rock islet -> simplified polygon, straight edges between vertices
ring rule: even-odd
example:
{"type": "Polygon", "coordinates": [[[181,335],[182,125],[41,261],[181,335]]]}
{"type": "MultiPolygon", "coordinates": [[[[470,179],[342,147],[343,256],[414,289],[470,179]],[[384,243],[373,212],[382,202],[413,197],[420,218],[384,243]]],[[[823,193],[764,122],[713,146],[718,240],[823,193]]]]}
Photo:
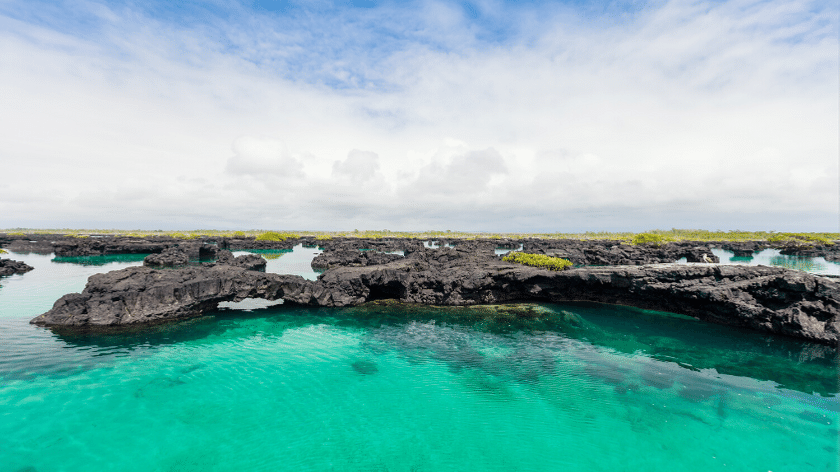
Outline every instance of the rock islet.
{"type": "Polygon", "coordinates": [[[32,270],[34,268],[23,262],[17,261],[10,259],[0,259],[0,276],[8,276],[16,274],[23,274],[32,270]]]}

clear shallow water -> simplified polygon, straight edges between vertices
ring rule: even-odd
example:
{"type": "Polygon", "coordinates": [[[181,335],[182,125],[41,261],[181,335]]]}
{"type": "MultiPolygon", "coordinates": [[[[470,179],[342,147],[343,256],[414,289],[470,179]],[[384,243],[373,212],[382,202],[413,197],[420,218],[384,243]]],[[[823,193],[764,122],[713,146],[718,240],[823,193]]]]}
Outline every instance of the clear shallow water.
{"type": "Polygon", "coordinates": [[[434,240],[428,240],[423,242],[424,247],[430,249],[437,249],[442,247],[449,248],[453,248],[456,246],[449,242],[445,243],[441,246],[440,241],[434,240]]]}
{"type": "Polygon", "coordinates": [[[312,259],[324,251],[315,247],[309,248],[305,247],[301,244],[297,244],[293,249],[287,250],[257,250],[235,251],[232,253],[236,256],[252,253],[260,255],[267,260],[266,272],[271,273],[299,275],[309,280],[316,280],[319,274],[311,268],[312,259]]]}
{"type": "Polygon", "coordinates": [[[524,245],[520,244],[518,248],[513,249],[507,248],[496,248],[495,251],[495,255],[504,255],[512,251],[522,251],[524,247],[524,245]]]}
{"type": "Polygon", "coordinates": [[[129,255],[74,258],[64,258],[54,262],[52,255],[10,253],[4,257],[24,262],[33,267],[33,270],[24,274],[0,278],[0,317],[36,316],[50,309],[58,298],[68,293],[79,292],[83,290],[89,276],[100,273],[141,265],[145,255],[129,255]]]}
{"type": "MultiPolygon", "coordinates": [[[[104,336],[63,335],[29,325],[28,320],[53,305],[53,284],[80,290],[90,271],[117,267],[49,263],[48,259],[30,273],[0,280],[0,471],[371,470],[413,471],[480,470],[838,470],[838,353],[829,347],[706,324],[681,316],[597,304],[531,305],[523,308],[530,316],[517,318],[506,310],[375,307],[338,310],[279,307],[251,311],[223,310],[206,317],[134,333],[104,336]]],[[[13,257],[32,264],[34,255],[13,257]]]]}
{"type": "Polygon", "coordinates": [[[714,255],[718,256],[722,264],[732,264],[759,265],[772,266],[804,271],[817,274],[840,276],[840,264],[828,261],[822,257],[806,257],[783,255],[776,249],[767,249],[757,252],[751,257],[736,257],[733,252],[720,249],[711,249],[714,255]]]}

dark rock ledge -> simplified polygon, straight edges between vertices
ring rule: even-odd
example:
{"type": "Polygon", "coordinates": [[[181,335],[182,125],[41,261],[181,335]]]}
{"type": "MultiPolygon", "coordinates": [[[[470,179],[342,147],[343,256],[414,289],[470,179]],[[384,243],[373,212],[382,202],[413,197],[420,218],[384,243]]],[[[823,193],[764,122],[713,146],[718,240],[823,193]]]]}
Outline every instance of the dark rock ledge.
{"type": "Polygon", "coordinates": [[[483,248],[461,248],[430,250],[419,248],[391,261],[336,255],[330,262],[346,263],[352,261],[353,266],[333,265],[314,282],[298,276],[271,274],[253,270],[250,262],[222,257],[222,262],[169,270],[135,267],[92,276],[81,294],[68,294],[58,300],[50,311],[31,320],[38,325],[71,327],[82,330],[147,324],[202,315],[222,301],[237,301],[247,298],[282,299],[289,303],[319,306],[353,306],[376,300],[388,299],[427,305],[468,305],[531,301],[547,302],[588,301],[625,305],[689,315],[707,321],[836,345],[840,339],[840,284],[827,278],[782,268],[707,264],[660,264],[625,266],[587,267],[555,272],[505,262],[483,248]]]}

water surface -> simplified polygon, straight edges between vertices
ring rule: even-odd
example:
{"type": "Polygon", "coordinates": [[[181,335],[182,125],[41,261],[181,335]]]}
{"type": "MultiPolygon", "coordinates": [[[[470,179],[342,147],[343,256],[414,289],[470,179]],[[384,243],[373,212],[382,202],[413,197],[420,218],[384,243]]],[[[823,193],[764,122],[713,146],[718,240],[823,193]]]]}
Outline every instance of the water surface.
{"type": "Polygon", "coordinates": [[[734,256],[734,252],[721,249],[712,249],[712,252],[719,257],[722,264],[738,264],[755,266],[758,265],[782,267],[794,270],[798,270],[821,275],[827,275],[840,276],[840,263],[831,262],[822,257],[809,257],[786,255],[781,254],[779,249],[766,249],[756,252],[750,257],[738,257],[734,256]]]}
{"type": "Polygon", "coordinates": [[[448,308],[378,305],[345,309],[316,309],[285,306],[248,310],[223,309],[201,318],[120,335],[74,335],[33,327],[27,320],[48,309],[60,294],[81,290],[89,274],[139,263],[114,261],[99,266],[52,262],[48,256],[14,255],[37,269],[24,275],[0,279],[0,471],[257,471],[300,470],[481,471],[752,470],[837,471],[840,414],[837,351],[831,347],[703,323],[684,316],[599,304],[527,305],[512,307],[448,308]]]}

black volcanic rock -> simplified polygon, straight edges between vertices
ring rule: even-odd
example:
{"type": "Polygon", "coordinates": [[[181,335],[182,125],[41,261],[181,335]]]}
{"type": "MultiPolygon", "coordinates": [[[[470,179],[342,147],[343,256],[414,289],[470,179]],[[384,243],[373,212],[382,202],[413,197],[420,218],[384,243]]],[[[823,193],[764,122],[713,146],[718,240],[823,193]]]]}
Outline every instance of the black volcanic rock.
{"type": "Polygon", "coordinates": [[[92,256],[111,254],[128,254],[159,253],[169,247],[174,246],[174,242],[168,241],[152,241],[140,238],[121,238],[109,237],[107,238],[72,238],[55,242],[53,246],[56,257],[69,257],[92,256]]]}
{"type": "Polygon", "coordinates": [[[131,268],[91,277],[82,294],[69,294],[58,300],[52,310],[31,321],[36,324],[80,327],[115,326],[147,323],[198,315],[224,301],[254,297],[320,306],[353,306],[376,300],[393,299],[401,302],[437,305],[495,304],[518,301],[562,302],[567,301],[589,301],[626,305],[685,314],[709,321],[831,344],[840,342],[840,284],[829,279],[782,268],[703,264],[665,264],[626,266],[586,267],[556,272],[504,262],[482,243],[465,243],[455,248],[429,249],[417,248],[405,257],[377,265],[365,255],[365,265],[332,267],[315,282],[298,277],[263,273],[238,267],[227,251],[220,251],[218,264],[163,271],[146,268],[131,268]]]}
{"type": "Polygon", "coordinates": [[[184,252],[190,260],[209,259],[215,259],[219,249],[214,245],[199,241],[176,241],[173,246],[184,252]]]}
{"type": "Polygon", "coordinates": [[[218,249],[215,245],[209,244],[203,241],[189,240],[183,240],[167,237],[139,238],[121,237],[106,237],[98,238],[90,237],[88,238],[64,238],[66,239],[51,242],[56,257],[72,257],[120,254],[140,254],[144,253],[155,254],[160,253],[170,248],[177,248],[187,255],[188,259],[210,259],[214,258],[218,249]]]}
{"type": "Polygon", "coordinates": [[[786,255],[802,257],[824,257],[827,261],[836,262],[840,261],[840,244],[826,245],[801,244],[794,242],[790,242],[779,247],[781,255],[786,255]]]}
{"type": "Polygon", "coordinates": [[[828,343],[840,342],[840,284],[829,279],[783,268],[697,264],[666,264],[635,266],[585,267],[558,272],[521,266],[473,255],[448,261],[439,257],[420,257],[378,266],[337,268],[326,272],[319,280],[331,297],[330,304],[336,306],[357,305],[371,300],[393,298],[404,302],[437,305],[495,304],[516,301],[542,301],[546,302],[587,301],[626,305],[690,315],[704,320],[828,343]]]}
{"type": "Polygon", "coordinates": [[[727,242],[711,243],[715,246],[725,250],[732,251],[735,257],[751,257],[754,253],[759,252],[767,248],[768,246],[766,242],[758,241],[737,241],[733,242],[727,242]]]}
{"type": "Polygon", "coordinates": [[[46,255],[53,252],[53,242],[48,240],[31,240],[15,239],[4,245],[4,248],[10,251],[23,254],[32,253],[46,255]]]}
{"type": "Polygon", "coordinates": [[[6,276],[16,274],[22,274],[32,270],[34,268],[22,262],[16,261],[9,259],[0,259],[0,276],[6,276]]]}
{"type": "Polygon", "coordinates": [[[241,238],[225,238],[221,244],[222,249],[234,250],[257,249],[291,249],[298,244],[302,242],[302,239],[296,238],[290,238],[283,241],[273,241],[257,240],[253,237],[245,237],[241,238]]]}
{"type": "Polygon", "coordinates": [[[316,256],[311,263],[312,268],[318,270],[326,270],[330,268],[345,266],[355,267],[384,264],[404,258],[404,256],[397,254],[382,253],[374,251],[363,251],[356,249],[350,249],[348,250],[338,250],[326,251],[316,256]]]}
{"type": "Polygon", "coordinates": [[[149,267],[172,267],[185,265],[189,263],[189,257],[185,252],[178,248],[170,247],[157,254],[151,254],[144,258],[143,265],[149,267]]]}
{"type": "Polygon", "coordinates": [[[524,241],[524,252],[562,257],[569,260],[576,265],[636,265],[675,262],[682,258],[686,258],[687,262],[706,262],[719,263],[719,258],[713,254],[710,246],[702,243],[694,242],[671,242],[660,245],[634,245],[615,240],[580,240],[562,239],[554,240],[530,239],[524,241]]]}
{"type": "Polygon", "coordinates": [[[247,270],[251,270],[264,271],[267,264],[267,260],[256,254],[248,254],[236,257],[229,251],[225,250],[218,251],[217,263],[222,264],[230,265],[243,268],[247,270]]]}
{"type": "Polygon", "coordinates": [[[220,301],[240,301],[246,298],[264,298],[270,300],[286,297],[295,298],[313,283],[298,276],[285,276],[264,273],[230,265],[217,264],[161,271],[147,267],[134,267],[91,276],[82,294],[69,294],[61,297],[50,311],[31,321],[36,324],[52,326],[70,326],[84,329],[139,325],[197,316],[208,310],[216,308],[220,301]]]}
{"type": "Polygon", "coordinates": [[[390,252],[399,251],[410,252],[418,248],[422,248],[423,244],[420,240],[403,238],[383,239],[359,238],[336,238],[318,241],[319,245],[327,252],[340,251],[347,251],[352,249],[361,250],[371,250],[381,252],[390,252]]]}

